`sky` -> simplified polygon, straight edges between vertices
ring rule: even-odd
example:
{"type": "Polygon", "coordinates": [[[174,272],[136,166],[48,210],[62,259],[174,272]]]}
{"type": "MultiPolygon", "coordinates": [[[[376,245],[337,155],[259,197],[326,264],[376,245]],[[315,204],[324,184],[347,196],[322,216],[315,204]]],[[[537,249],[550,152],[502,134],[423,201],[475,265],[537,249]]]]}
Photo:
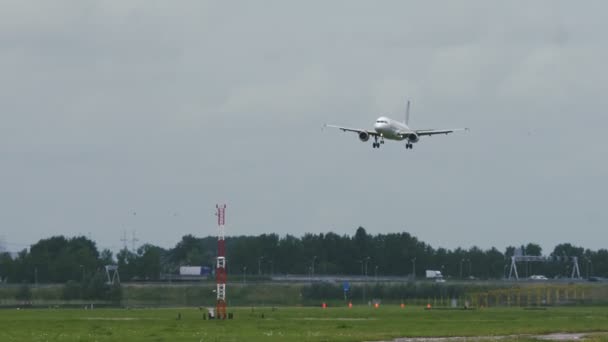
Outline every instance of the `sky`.
{"type": "Polygon", "coordinates": [[[608,51],[605,1],[389,1],[198,1],[22,1],[0,0],[0,242],[12,252],[54,235],[88,235],[102,248],[121,249],[125,232],[129,245],[147,243],[171,248],[185,235],[206,236],[216,234],[215,203],[227,203],[226,235],[333,233],[353,235],[359,225],[372,234],[406,231],[435,247],[506,247],[535,241],[548,253],[557,243],[567,242],[593,249],[607,248],[605,195],[608,191],[608,145],[604,139],[607,117],[608,51]],[[470,132],[423,138],[410,152],[401,142],[388,142],[379,150],[359,141],[355,134],[322,128],[325,123],[370,129],[379,115],[402,119],[407,98],[412,101],[410,124],[414,129],[470,127],[470,132]]]}

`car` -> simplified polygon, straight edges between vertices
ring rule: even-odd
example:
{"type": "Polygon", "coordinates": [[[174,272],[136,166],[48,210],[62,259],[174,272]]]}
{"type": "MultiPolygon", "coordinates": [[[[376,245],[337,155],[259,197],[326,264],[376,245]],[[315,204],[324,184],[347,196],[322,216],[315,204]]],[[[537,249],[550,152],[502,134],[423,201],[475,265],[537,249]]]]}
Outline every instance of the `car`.
{"type": "Polygon", "coordinates": [[[534,280],[548,280],[548,278],[543,275],[533,275],[529,277],[531,278],[529,279],[534,280]]]}
{"type": "Polygon", "coordinates": [[[445,283],[446,281],[445,279],[441,278],[436,278],[435,281],[437,283],[445,283]]]}

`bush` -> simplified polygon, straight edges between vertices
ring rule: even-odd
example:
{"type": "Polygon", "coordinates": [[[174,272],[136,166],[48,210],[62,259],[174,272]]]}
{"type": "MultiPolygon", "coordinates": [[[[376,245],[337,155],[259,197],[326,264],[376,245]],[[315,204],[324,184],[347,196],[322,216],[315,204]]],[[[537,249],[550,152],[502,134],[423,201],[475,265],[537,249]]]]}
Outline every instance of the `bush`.
{"type": "Polygon", "coordinates": [[[23,283],[20,287],[15,297],[17,300],[24,301],[30,301],[32,298],[32,293],[30,288],[27,284],[23,283]]]}
{"type": "Polygon", "coordinates": [[[302,297],[306,300],[314,300],[323,299],[327,300],[332,299],[341,299],[344,295],[343,291],[342,286],[334,284],[322,283],[316,283],[302,288],[302,297]]]}
{"type": "Polygon", "coordinates": [[[120,284],[116,283],[110,286],[109,287],[108,293],[107,295],[107,299],[115,303],[119,303],[122,299],[122,288],[120,284]]]}
{"type": "Polygon", "coordinates": [[[82,285],[78,282],[71,280],[69,280],[64,286],[62,292],[62,298],[65,300],[71,300],[82,299],[82,285]]]}
{"type": "Polygon", "coordinates": [[[105,275],[98,271],[93,277],[89,279],[84,288],[83,295],[83,299],[97,299],[101,300],[106,299],[107,295],[109,291],[109,287],[106,283],[105,275]]]}
{"type": "Polygon", "coordinates": [[[91,278],[90,278],[83,290],[82,298],[91,300],[109,300],[115,302],[119,302],[122,298],[122,289],[120,284],[115,284],[111,285],[106,282],[106,275],[102,272],[98,272],[91,278]]]}

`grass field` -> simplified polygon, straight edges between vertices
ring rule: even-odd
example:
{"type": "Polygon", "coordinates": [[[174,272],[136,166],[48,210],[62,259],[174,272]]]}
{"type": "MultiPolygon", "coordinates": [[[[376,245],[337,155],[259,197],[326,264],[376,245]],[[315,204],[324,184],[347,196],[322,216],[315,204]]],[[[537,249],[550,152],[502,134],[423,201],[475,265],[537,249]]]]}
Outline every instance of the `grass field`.
{"type": "MultiPolygon", "coordinates": [[[[565,307],[542,310],[527,310],[519,308],[496,308],[473,310],[425,310],[421,307],[384,306],[377,309],[365,307],[344,308],[282,307],[276,309],[268,308],[232,308],[235,320],[202,320],[203,312],[196,308],[150,309],[96,309],[92,310],[76,309],[10,309],[0,310],[0,341],[230,341],[372,341],[385,340],[401,337],[430,336],[476,336],[550,333],[555,332],[597,332],[608,331],[608,307],[565,307]]],[[[596,340],[605,340],[608,336],[603,334],[592,338],[596,340]]]]}

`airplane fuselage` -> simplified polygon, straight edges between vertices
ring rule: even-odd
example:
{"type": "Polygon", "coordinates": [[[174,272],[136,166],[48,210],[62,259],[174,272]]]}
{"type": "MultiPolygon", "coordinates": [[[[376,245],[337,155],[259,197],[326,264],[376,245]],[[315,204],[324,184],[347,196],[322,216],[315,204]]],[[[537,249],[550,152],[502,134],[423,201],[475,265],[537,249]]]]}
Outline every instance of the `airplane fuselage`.
{"type": "Polygon", "coordinates": [[[386,117],[381,117],[376,120],[374,126],[374,130],[382,137],[386,139],[392,140],[396,140],[401,141],[407,139],[408,134],[415,134],[415,132],[409,128],[406,124],[386,117]]]}

